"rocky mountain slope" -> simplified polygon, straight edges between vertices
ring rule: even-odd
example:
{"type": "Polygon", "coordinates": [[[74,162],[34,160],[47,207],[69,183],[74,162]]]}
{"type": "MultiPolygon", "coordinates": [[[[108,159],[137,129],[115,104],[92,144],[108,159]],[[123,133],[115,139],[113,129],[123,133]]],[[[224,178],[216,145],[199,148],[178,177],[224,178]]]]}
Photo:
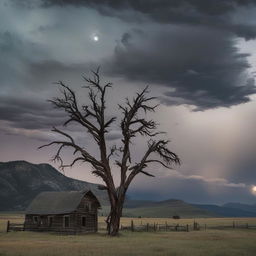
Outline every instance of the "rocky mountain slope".
{"type": "Polygon", "coordinates": [[[97,184],[93,184],[88,182],[78,180],[67,177],[48,164],[34,164],[24,161],[14,161],[12,162],[0,163],[0,210],[24,210],[36,195],[43,191],[61,191],[76,190],[91,189],[101,200],[103,204],[106,204],[106,193],[97,189],[97,184]]]}

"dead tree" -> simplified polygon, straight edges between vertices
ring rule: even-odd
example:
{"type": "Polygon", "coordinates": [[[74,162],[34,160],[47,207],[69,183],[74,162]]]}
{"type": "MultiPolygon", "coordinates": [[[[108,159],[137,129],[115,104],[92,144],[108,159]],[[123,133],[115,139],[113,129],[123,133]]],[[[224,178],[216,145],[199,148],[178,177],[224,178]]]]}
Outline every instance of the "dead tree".
{"type": "Polygon", "coordinates": [[[58,82],[62,96],[49,100],[56,108],[64,110],[68,117],[63,126],[66,126],[72,122],[79,123],[92,138],[99,150],[100,154],[98,158],[89,153],[86,148],[80,146],[71,135],[53,126],[52,131],[62,136],[64,140],[57,140],[42,146],[40,148],[57,144],[58,148],[53,159],[61,162],[61,168],[71,167],[78,161],[89,163],[92,167],[91,172],[102,179],[105,185],[99,187],[107,191],[111,207],[110,212],[106,220],[107,226],[108,234],[114,236],[118,234],[125,196],[128,188],[131,183],[138,174],[155,177],[145,170],[148,165],[154,163],[170,168],[172,163],[179,164],[180,162],[179,157],[167,148],[168,140],[158,139],[155,138],[162,132],[157,131],[157,125],[155,121],[151,120],[146,120],[145,116],[147,112],[154,112],[157,106],[151,104],[155,97],[147,97],[148,90],[146,88],[131,100],[127,98],[124,104],[119,106],[121,113],[121,119],[120,126],[122,133],[121,148],[114,146],[109,149],[107,147],[106,135],[109,131],[108,128],[116,121],[117,117],[107,119],[105,114],[106,106],[105,98],[107,90],[111,87],[110,82],[102,86],[100,81],[99,70],[93,72],[93,78],[83,77],[88,84],[88,103],[79,107],[75,92],[68,86],[62,82],[58,82]],[[130,152],[132,139],[139,135],[141,135],[148,138],[147,149],[141,159],[138,163],[133,163],[130,152]],[[67,165],[62,162],[61,153],[65,148],[73,148],[74,152],[74,158],[73,162],[67,165]],[[120,183],[116,187],[112,175],[111,164],[115,154],[115,161],[113,162],[120,170],[120,183]],[[118,158],[115,153],[119,153],[118,158]]]}

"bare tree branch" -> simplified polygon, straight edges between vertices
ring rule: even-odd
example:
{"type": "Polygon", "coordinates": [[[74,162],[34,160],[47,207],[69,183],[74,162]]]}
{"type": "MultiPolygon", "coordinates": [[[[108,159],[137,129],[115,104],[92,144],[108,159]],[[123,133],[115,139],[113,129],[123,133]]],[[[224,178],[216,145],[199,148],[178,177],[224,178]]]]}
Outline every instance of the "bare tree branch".
{"type": "Polygon", "coordinates": [[[119,105],[123,115],[123,118],[121,122],[121,126],[123,138],[122,140],[123,144],[123,152],[122,161],[117,161],[116,164],[121,167],[121,177],[120,186],[125,186],[127,189],[132,179],[140,172],[146,174],[149,174],[142,170],[148,165],[145,164],[153,162],[146,162],[147,158],[151,153],[156,152],[162,159],[162,161],[158,160],[153,161],[156,163],[159,163],[164,166],[168,166],[169,162],[179,163],[171,151],[167,151],[165,148],[166,143],[163,141],[149,145],[149,148],[144,157],[141,161],[141,163],[136,165],[131,168],[130,166],[131,162],[131,158],[130,149],[131,139],[135,137],[139,134],[143,136],[150,137],[152,138],[164,133],[156,130],[158,125],[154,120],[146,120],[145,117],[139,117],[141,110],[146,114],[149,112],[154,112],[158,105],[152,105],[152,101],[155,100],[155,97],[148,97],[145,95],[149,92],[147,86],[141,93],[137,93],[137,95],[131,102],[128,98],[125,105],[119,105]],[[127,178],[127,169],[135,169],[127,178]]]}
{"type": "Polygon", "coordinates": [[[167,145],[169,141],[163,140],[156,141],[152,140],[151,139],[148,143],[148,149],[139,163],[129,168],[131,171],[125,182],[125,187],[128,188],[128,187],[134,178],[137,174],[142,173],[148,175],[143,169],[147,167],[147,164],[152,163],[157,163],[169,169],[171,169],[171,163],[180,164],[180,160],[178,156],[167,148],[167,145]],[[155,159],[147,159],[154,153],[159,156],[161,160],[155,159]]]}

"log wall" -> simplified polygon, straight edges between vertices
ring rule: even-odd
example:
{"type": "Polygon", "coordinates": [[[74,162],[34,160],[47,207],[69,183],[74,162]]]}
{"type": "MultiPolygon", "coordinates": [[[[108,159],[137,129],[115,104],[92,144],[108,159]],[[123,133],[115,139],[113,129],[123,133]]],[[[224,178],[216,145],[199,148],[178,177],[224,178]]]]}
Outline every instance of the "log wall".
{"type": "Polygon", "coordinates": [[[72,232],[76,233],[78,232],[82,233],[91,232],[97,232],[98,228],[98,217],[97,212],[98,204],[95,199],[88,196],[85,196],[81,201],[77,208],[73,212],[65,214],[50,214],[46,215],[46,214],[42,215],[38,214],[27,214],[25,217],[24,229],[30,231],[45,231],[66,232],[72,232]],[[65,217],[69,217],[69,224],[67,227],[65,224],[65,217]],[[36,223],[35,218],[39,219],[36,223]]]}

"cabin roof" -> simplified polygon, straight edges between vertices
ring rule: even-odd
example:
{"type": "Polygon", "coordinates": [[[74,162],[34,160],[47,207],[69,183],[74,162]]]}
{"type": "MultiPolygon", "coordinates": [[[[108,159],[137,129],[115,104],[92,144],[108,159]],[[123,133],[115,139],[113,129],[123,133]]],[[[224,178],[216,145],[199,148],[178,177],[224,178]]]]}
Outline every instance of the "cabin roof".
{"type": "Polygon", "coordinates": [[[86,195],[90,196],[96,200],[98,204],[98,207],[100,207],[100,203],[96,197],[90,190],[85,190],[87,191],[72,191],[50,192],[43,192],[38,195],[31,203],[26,210],[26,214],[63,214],[72,212],[76,210],[83,197],[86,195]]]}

